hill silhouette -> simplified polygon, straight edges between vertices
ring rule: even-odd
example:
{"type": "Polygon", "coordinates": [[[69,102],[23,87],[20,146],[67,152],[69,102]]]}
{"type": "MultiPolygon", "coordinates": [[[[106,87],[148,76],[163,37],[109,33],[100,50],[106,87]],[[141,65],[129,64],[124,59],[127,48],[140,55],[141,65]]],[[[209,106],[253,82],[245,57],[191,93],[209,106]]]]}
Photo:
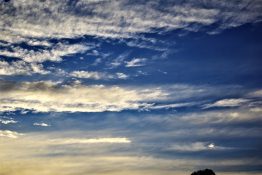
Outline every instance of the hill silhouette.
{"type": "Polygon", "coordinates": [[[207,169],[203,170],[199,170],[195,172],[191,173],[191,175],[215,175],[214,171],[210,169],[207,169]]]}

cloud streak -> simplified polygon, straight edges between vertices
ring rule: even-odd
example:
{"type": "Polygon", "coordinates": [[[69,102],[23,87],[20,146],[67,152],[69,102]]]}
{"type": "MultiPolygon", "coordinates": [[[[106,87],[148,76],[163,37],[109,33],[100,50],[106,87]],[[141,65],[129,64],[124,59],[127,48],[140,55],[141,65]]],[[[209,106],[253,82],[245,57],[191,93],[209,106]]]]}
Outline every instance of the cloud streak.
{"type": "Polygon", "coordinates": [[[35,122],[37,123],[33,123],[34,126],[38,126],[47,127],[51,125],[48,124],[43,122],[39,123],[35,122]]]}
{"type": "MultiPolygon", "coordinates": [[[[4,112],[22,110],[30,110],[38,112],[104,112],[106,111],[117,112],[125,110],[156,110],[178,108],[194,106],[204,110],[213,107],[236,107],[241,105],[246,106],[253,104],[252,108],[259,107],[252,103],[257,103],[260,101],[242,98],[234,99],[226,99],[220,100],[211,104],[205,101],[209,96],[220,96],[219,94],[224,93],[225,96],[230,95],[238,95],[244,92],[240,89],[229,86],[215,87],[207,86],[194,86],[179,84],[174,85],[152,86],[142,86],[138,87],[132,86],[94,85],[84,85],[79,82],[72,83],[45,81],[27,82],[21,82],[17,83],[5,81],[1,81],[0,89],[3,93],[0,97],[0,111],[4,112]],[[231,92],[230,88],[234,88],[234,91],[231,92]]],[[[125,76],[116,74],[113,78],[126,78],[125,76]]],[[[79,72],[85,74],[90,72],[79,72]]]]}
{"type": "Polygon", "coordinates": [[[218,146],[214,145],[216,144],[205,142],[195,142],[193,143],[176,144],[170,146],[165,150],[170,151],[189,152],[197,152],[201,151],[216,150],[222,150],[231,149],[233,148],[229,148],[218,146]]]}
{"type": "Polygon", "coordinates": [[[214,102],[215,103],[205,105],[204,108],[220,107],[237,107],[250,101],[249,99],[243,99],[239,98],[241,99],[224,99],[214,102]]]}
{"type": "MultiPolygon", "coordinates": [[[[74,38],[82,37],[87,35],[91,36],[107,38],[131,38],[138,39],[138,35],[142,33],[147,33],[158,32],[158,28],[167,31],[181,29],[191,31],[196,31],[203,27],[215,24],[219,26],[213,30],[217,31],[261,20],[259,12],[262,8],[260,0],[244,0],[238,1],[238,6],[234,6],[234,2],[221,1],[219,2],[213,1],[191,1],[174,3],[170,2],[162,3],[161,1],[147,2],[116,1],[112,2],[108,1],[88,1],[82,0],[72,3],[68,0],[56,1],[52,1],[30,0],[26,2],[18,0],[19,1],[8,1],[2,3],[0,9],[0,26],[1,30],[0,43],[3,47],[0,51],[0,55],[7,57],[16,57],[23,61],[8,63],[10,62],[0,62],[0,75],[30,75],[35,73],[44,74],[48,73],[41,64],[35,64],[49,61],[54,62],[58,62],[62,61],[63,57],[79,53],[83,53],[91,48],[85,44],[61,43],[54,44],[50,42],[49,39],[74,38]],[[11,44],[23,43],[33,47],[40,46],[44,48],[36,50],[29,47],[25,48],[18,45],[15,46],[11,44]],[[147,9],[145,13],[144,9],[147,9]]],[[[145,58],[135,58],[125,63],[127,67],[136,67],[145,65],[145,58]]],[[[157,41],[143,37],[143,40],[154,43],[157,41]]],[[[96,79],[102,75],[94,74],[88,76],[96,79]]],[[[113,62],[111,66],[119,66],[120,62],[113,62]]],[[[126,79],[126,76],[117,76],[121,79],[126,79]]],[[[134,45],[139,46],[139,43],[134,45]]],[[[212,33],[213,31],[206,31],[212,33]]]]}
{"type": "Polygon", "coordinates": [[[2,84],[2,90],[6,91],[0,98],[1,103],[0,106],[0,111],[12,111],[25,109],[40,112],[89,112],[118,111],[129,109],[138,109],[146,105],[146,101],[165,99],[166,94],[161,91],[161,89],[154,88],[144,89],[133,88],[133,89],[123,87],[96,85],[87,86],[79,84],[69,85],[62,85],[52,82],[24,82],[18,85],[13,84],[2,84]]]}
{"type": "Polygon", "coordinates": [[[70,73],[69,76],[82,79],[87,79],[102,80],[119,79],[127,79],[129,76],[123,73],[119,72],[118,72],[114,74],[107,73],[103,72],[93,71],[74,71],[70,73]]]}
{"type": "Polygon", "coordinates": [[[193,1],[189,1],[182,3],[176,3],[164,4],[159,1],[140,3],[132,3],[129,1],[86,1],[82,0],[72,4],[69,0],[57,1],[35,1],[31,0],[26,2],[22,1],[9,1],[1,4],[1,21],[0,25],[4,32],[0,40],[15,42],[16,38],[22,40],[25,38],[44,38],[48,37],[55,38],[70,38],[85,35],[108,37],[116,38],[117,37],[129,37],[137,33],[151,32],[155,28],[165,28],[169,30],[182,28],[192,30],[189,24],[197,23],[203,26],[209,25],[218,22],[221,28],[228,28],[250,22],[254,22],[260,19],[261,3],[259,0],[243,0],[239,1],[236,7],[234,2],[220,1],[193,1]],[[146,13],[143,9],[147,9],[146,13]],[[241,10],[241,15],[238,14],[241,10]],[[202,8],[204,6],[209,8],[202,8]]]}
{"type": "Polygon", "coordinates": [[[12,47],[12,51],[3,49],[0,50],[0,55],[6,56],[9,57],[14,57],[22,59],[24,62],[31,63],[41,63],[47,61],[57,62],[62,61],[62,57],[74,54],[83,52],[89,49],[89,47],[84,45],[78,44],[72,44],[70,45],[66,44],[58,43],[50,49],[45,49],[37,51],[32,50],[28,49],[24,49],[19,47],[12,47]]]}
{"type": "Polygon", "coordinates": [[[58,139],[52,140],[49,142],[60,145],[60,144],[64,145],[62,144],[118,144],[123,143],[128,144],[126,143],[131,143],[131,140],[127,138],[122,138],[118,137],[120,138],[98,138],[82,139],[76,139],[72,138],[64,139],[58,139]]]}
{"type": "Polygon", "coordinates": [[[131,60],[126,63],[126,67],[137,67],[144,66],[147,59],[145,58],[135,58],[131,60]]]}

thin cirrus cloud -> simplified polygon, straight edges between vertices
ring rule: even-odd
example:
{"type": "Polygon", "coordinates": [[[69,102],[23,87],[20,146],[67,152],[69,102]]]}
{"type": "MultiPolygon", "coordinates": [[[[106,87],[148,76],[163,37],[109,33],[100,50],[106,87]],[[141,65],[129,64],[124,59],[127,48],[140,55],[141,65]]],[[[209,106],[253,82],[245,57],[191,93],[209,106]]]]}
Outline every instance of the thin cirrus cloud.
{"type": "Polygon", "coordinates": [[[0,51],[0,55],[6,56],[9,57],[15,57],[19,58],[25,62],[30,63],[41,63],[47,61],[57,62],[62,61],[62,57],[65,56],[69,55],[83,52],[87,51],[90,47],[82,44],[75,44],[67,45],[69,44],[58,43],[50,49],[44,49],[37,51],[32,50],[28,49],[24,49],[19,47],[13,47],[12,50],[4,50],[4,49],[0,51]]]}
{"type": "Polygon", "coordinates": [[[103,72],[93,71],[74,71],[70,73],[69,76],[77,78],[87,79],[102,80],[119,79],[127,79],[129,76],[123,73],[119,72],[118,72],[114,74],[107,73],[103,72]]]}
{"type": "Polygon", "coordinates": [[[259,121],[261,120],[257,112],[261,112],[262,111],[257,111],[251,110],[255,108],[238,108],[237,110],[233,109],[228,110],[224,111],[211,111],[198,113],[194,113],[186,115],[181,117],[180,120],[183,121],[197,125],[210,124],[225,124],[241,122],[252,121],[259,121]]]}
{"type": "MultiPolygon", "coordinates": [[[[87,35],[111,38],[137,38],[136,35],[142,33],[150,33],[155,31],[154,29],[165,28],[166,31],[178,29],[182,29],[191,31],[195,31],[202,27],[217,24],[216,31],[238,26],[246,23],[255,22],[261,20],[260,12],[262,7],[260,0],[241,0],[236,7],[233,2],[223,1],[211,1],[205,2],[201,1],[174,3],[169,3],[165,4],[160,1],[141,3],[133,3],[130,1],[86,1],[84,0],[78,1],[73,4],[68,0],[56,1],[36,1],[30,0],[26,2],[22,1],[7,1],[2,3],[0,9],[0,26],[2,35],[0,35],[0,43],[3,48],[0,52],[0,55],[7,57],[16,57],[24,61],[10,63],[2,61],[0,65],[0,75],[19,75],[46,74],[51,72],[44,69],[42,63],[47,61],[58,62],[62,61],[63,57],[74,54],[85,52],[91,48],[84,44],[64,44],[60,43],[56,44],[50,43],[48,39],[74,38],[87,35]],[[29,48],[23,48],[19,46],[14,46],[10,47],[12,44],[24,42],[31,46],[41,46],[45,49],[36,50],[29,48]],[[148,9],[146,14],[143,9],[148,9]],[[198,27],[190,24],[198,24],[198,27]]],[[[146,63],[144,58],[136,58],[125,63],[127,67],[135,67],[142,66],[146,63]]],[[[119,62],[114,62],[111,66],[118,66],[119,62]]],[[[124,76],[119,76],[120,79],[125,79],[124,76]]],[[[91,77],[97,77],[96,74],[91,77]]]]}
{"type": "Polygon", "coordinates": [[[202,142],[193,142],[195,143],[190,143],[176,144],[172,145],[165,149],[168,151],[172,151],[187,152],[196,152],[201,151],[216,150],[220,150],[231,149],[229,148],[223,147],[215,145],[214,143],[202,142]]]}
{"type": "Polygon", "coordinates": [[[148,110],[156,110],[167,109],[171,109],[183,107],[188,107],[193,106],[199,104],[195,102],[189,102],[187,103],[181,103],[165,104],[160,105],[152,104],[152,105],[147,107],[147,108],[144,109],[148,110]]]}
{"type": "Polygon", "coordinates": [[[144,66],[147,60],[146,58],[135,58],[131,60],[126,62],[126,67],[137,67],[144,66]]]}
{"type": "Polygon", "coordinates": [[[53,143],[57,145],[64,144],[107,144],[105,143],[112,144],[117,144],[124,143],[126,144],[131,143],[131,140],[127,138],[123,137],[118,137],[114,138],[97,138],[81,139],[72,138],[64,139],[58,139],[50,140],[51,145],[53,143]]]}
{"type": "Polygon", "coordinates": [[[119,111],[127,109],[138,109],[147,105],[146,101],[165,99],[167,94],[160,89],[156,88],[142,89],[128,88],[116,86],[93,85],[89,86],[79,84],[67,85],[62,85],[58,83],[46,81],[48,82],[42,82],[23,82],[19,84],[6,83],[2,83],[1,91],[2,90],[6,92],[0,97],[1,104],[0,105],[0,111],[10,111],[23,110],[27,109],[39,112],[92,112],[115,111],[119,111]]]}
{"type": "Polygon", "coordinates": [[[1,81],[0,90],[4,92],[0,97],[0,111],[32,110],[38,112],[98,112],[113,111],[117,112],[125,110],[157,110],[181,107],[197,106],[202,104],[207,108],[218,106],[219,107],[237,106],[241,104],[245,104],[250,101],[245,99],[223,100],[210,104],[205,104],[204,99],[211,95],[214,96],[222,92],[226,95],[241,93],[241,89],[238,93],[235,88],[234,93],[227,90],[233,87],[219,87],[181,85],[145,86],[140,87],[128,86],[96,85],[84,85],[80,83],[66,84],[62,82],[43,81],[31,82],[23,82],[17,83],[5,81],[1,81]]]}
{"type": "Polygon", "coordinates": [[[235,98],[237,99],[223,99],[215,102],[211,104],[208,104],[204,105],[204,109],[208,108],[217,107],[236,107],[246,103],[250,101],[249,99],[237,98],[239,99],[235,98]]]}
{"type": "MultiPolygon", "coordinates": [[[[129,138],[125,137],[105,137],[87,138],[79,138],[66,137],[62,138],[57,138],[53,139],[51,138],[47,139],[46,137],[45,142],[45,144],[52,145],[59,145],[78,144],[128,144],[132,142],[129,138]]],[[[0,130],[0,137],[11,138],[15,139],[19,139],[19,136],[24,136],[25,139],[32,136],[21,133],[15,132],[17,131],[4,130],[0,130]]],[[[39,126],[51,126],[45,123],[35,123],[32,125],[39,126]]],[[[38,133],[37,134],[41,136],[45,136],[38,133]]]]}
{"type": "Polygon", "coordinates": [[[48,124],[43,122],[39,123],[37,122],[32,124],[35,126],[39,126],[46,127],[52,126],[48,124]]]}
{"type": "Polygon", "coordinates": [[[260,97],[258,98],[262,97],[262,89],[258,89],[256,90],[251,92],[246,96],[251,97],[260,97]]]}
{"type": "Polygon", "coordinates": [[[99,80],[97,79],[102,79],[106,78],[106,75],[104,73],[93,71],[74,71],[70,73],[70,76],[78,78],[94,79],[99,80]]]}
{"type": "Polygon", "coordinates": [[[78,53],[82,53],[90,49],[90,46],[81,44],[73,44],[69,45],[67,44],[60,43],[48,48],[37,50],[35,50],[28,48],[27,49],[18,47],[12,47],[12,49],[1,49],[0,52],[0,56],[20,58],[19,59],[21,60],[9,62],[7,61],[0,61],[0,75],[12,76],[19,75],[24,75],[41,74],[43,75],[51,73],[50,71],[45,69],[42,63],[48,61],[54,62],[58,62],[62,61],[64,56],[67,56],[72,55],[78,53]]]}
{"type": "Polygon", "coordinates": [[[116,38],[119,37],[130,37],[135,33],[149,32],[154,28],[166,28],[170,30],[182,28],[189,30],[195,30],[189,25],[195,23],[205,26],[218,22],[220,28],[228,28],[259,20],[261,8],[259,0],[242,0],[238,2],[238,6],[235,6],[234,2],[222,1],[199,1],[179,3],[164,4],[160,1],[141,3],[133,3],[129,1],[88,1],[82,0],[77,2],[72,5],[69,0],[57,1],[36,1],[31,0],[27,1],[9,1],[1,4],[1,26],[4,30],[1,36],[1,40],[13,42],[30,38],[44,38],[48,37],[55,38],[70,38],[82,35],[87,35],[116,38]],[[147,9],[146,14],[143,9],[147,9]],[[81,15],[77,15],[80,10],[81,15]],[[10,14],[11,10],[15,12],[10,14]]]}

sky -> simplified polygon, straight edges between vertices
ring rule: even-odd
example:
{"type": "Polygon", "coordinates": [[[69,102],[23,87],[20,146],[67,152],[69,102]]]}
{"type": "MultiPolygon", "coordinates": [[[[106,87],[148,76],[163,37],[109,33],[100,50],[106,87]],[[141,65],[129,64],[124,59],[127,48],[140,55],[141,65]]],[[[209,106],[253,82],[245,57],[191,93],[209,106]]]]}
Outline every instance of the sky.
{"type": "Polygon", "coordinates": [[[245,175],[262,174],[262,67],[262,0],[99,0],[0,0],[0,175],[87,175],[185,175],[197,170],[208,168],[220,175],[245,175]]]}

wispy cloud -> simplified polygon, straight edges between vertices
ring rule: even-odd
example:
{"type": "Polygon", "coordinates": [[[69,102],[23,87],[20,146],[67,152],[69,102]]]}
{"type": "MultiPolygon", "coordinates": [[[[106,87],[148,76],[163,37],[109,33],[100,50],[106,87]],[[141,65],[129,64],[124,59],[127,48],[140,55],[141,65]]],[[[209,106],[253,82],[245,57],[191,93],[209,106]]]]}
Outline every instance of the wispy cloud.
{"type": "MultiPolygon", "coordinates": [[[[18,46],[12,46],[10,50],[10,48],[2,49],[0,49],[0,54],[1,56],[10,57],[14,57],[20,59],[17,61],[0,61],[0,75],[12,76],[17,75],[22,75],[43,74],[47,74],[52,73],[44,67],[42,63],[48,61],[54,62],[58,62],[62,61],[63,57],[66,56],[72,55],[77,53],[81,53],[87,51],[89,48],[89,46],[81,44],[70,44],[72,45],[67,44],[59,43],[51,47],[38,50],[36,50],[33,48],[29,47],[25,49],[18,46]]],[[[38,43],[33,43],[36,44],[38,43]]]]}
{"type": "Polygon", "coordinates": [[[47,74],[50,72],[46,70],[45,71],[42,64],[31,63],[27,63],[23,61],[10,62],[0,61],[0,76],[3,75],[8,75],[6,76],[15,75],[30,75],[35,73],[40,74],[47,74]]]}
{"type": "MultiPolygon", "coordinates": [[[[162,3],[160,1],[141,3],[133,3],[130,1],[118,1],[114,2],[104,1],[81,1],[75,2],[73,6],[69,0],[64,0],[57,2],[48,0],[44,2],[31,0],[26,2],[20,1],[13,1],[3,2],[0,8],[1,15],[1,21],[0,26],[2,35],[0,37],[2,47],[0,54],[7,57],[16,57],[23,61],[8,63],[2,61],[0,65],[0,75],[29,75],[35,73],[44,74],[48,73],[41,64],[28,64],[31,63],[42,63],[46,61],[59,62],[66,56],[87,51],[91,48],[84,44],[59,43],[55,44],[50,42],[49,39],[72,38],[88,35],[108,38],[134,38],[134,41],[139,40],[136,34],[156,32],[159,29],[171,30],[178,29],[182,29],[191,31],[196,29],[193,24],[197,23],[199,27],[210,25],[215,23],[219,25],[217,30],[238,26],[242,24],[259,21],[260,19],[261,4],[260,1],[241,0],[236,7],[233,2],[222,1],[218,2],[212,1],[206,2],[198,1],[194,2],[172,3],[162,3]],[[45,48],[35,50],[28,47],[15,46],[11,44],[24,42],[30,46],[40,46],[45,48]],[[148,9],[146,14],[143,9],[148,9]]],[[[128,45],[146,48],[153,47],[147,45],[151,45],[157,42],[152,38],[147,38],[143,36],[140,43],[135,43],[131,41],[127,41],[128,45]]],[[[136,58],[125,63],[126,67],[132,67],[143,66],[145,63],[145,58],[136,58]]],[[[120,58],[110,62],[111,66],[115,67],[125,64],[124,59],[120,58]]],[[[92,75],[91,77],[98,77],[98,75],[92,75]]],[[[159,49],[162,51],[167,51],[164,49],[159,49]]],[[[118,76],[124,79],[123,76],[118,76]]],[[[96,50],[94,54],[97,55],[96,50]]]]}
{"type": "Polygon", "coordinates": [[[67,45],[69,44],[58,43],[58,44],[48,49],[44,49],[37,51],[34,50],[29,48],[30,49],[26,49],[19,47],[14,47],[13,46],[11,50],[5,49],[1,49],[0,51],[0,55],[6,56],[9,57],[15,57],[19,58],[28,63],[41,63],[46,61],[50,61],[57,62],[61,61],[63,56],[67,56],[72,54],[79,53],[83,52],[89,49],[89,47],[84,45],[79,44],[75,44],[67,45]]]}
{"type": "Polygon", "coordinates": [[[37,122],[32,124],[35,126],[40,126],[45,127],[52,126],[48,124],[43,122],[39,123],[37,122]]]}
{"type": "MultiPolygon", "coordinates": [[[[225,96],[227,95],[238,94],[242,93],[241,89],[238,91],[235,87],[233,92],[230,91],[231,86],[227,87],[195,86],[179,84],[175,85],[151,86],[142,86],[138,87],[132,86],[93,85],[84,85],[80,82],[76,83],[69,83],[46,81],[12,83],[13,82],[2,81],[0,88],[0,90],[4,92],[0,97],[0,111],[31,110],[41,112],[48,112],[52,111],[57,112],[92,112],[115,111],[129,110],[158,109],[182,107],[203,104],[204,108],[219,107],[232,107],[244,104],[250,101],[250,100],[240,98],[238,99],[227,99],[221,100],[212,104],[206,104],[202,101],[210,96],[217,96],[223,92],[225,96]]],[[[112,78],[127,78],[122,74],[118,73],[112,78]]]]}
{"type": "Polygon", "coordinates": [[[245,23],[254,22],[260,19],[261,3],[259,0],[252,1],[248,0],[243,0],[239,1],[236,7],[234,2],[222,1],[200,1],[177,3],[162,3],[158,1],[142,3],[133,3],[129,1],[101,1],[97,2],[93,1],[81,1],[75,2],[73,6],[68,0],[58,1],[35,1],[31,0],[26,2],[20,1],[9,1],[1,4],[1,21],[0,25],[4,32],[1,36],[1,40],[14,42],[28,38],[70,38],[82,35],[89,35],[114,38],[119,37],[130,37],[135,34],[149,32],[157,28],[165,28],[168,30],[183,28],[187,30],[195,30],[189,24],[197,23],[202,26],[210,25],[216,22],[219,23],[219,28],[223,29],[240,25],[245,23]],[[147,9],[146,14],[143,9],[147,9]]]}
{"type": "Polygon", "coordinates": [[[58,139],[50,140],[51,143],[58,144],[58,145],[63,144],[106,144],[104,143],[112,144],[116,144],[123,143],[128,144],[126,143],[131,143],[131,140],[127,138],[120,137],[118,138],[96,138],[78,139],[72,138],[62,139],[58,139]]]}
{"type": "Polygon", "coordinates": [[[116,75],[117,78],[120,79],[128,79],[129,77],[127,74],[119,72],[117,72],[116,75]]]}
{"type": "Polygon", "coordinates": [[[79,84],[69,85],[62,85],[58,83],[50,82],[24,82],[18,85],[2,84],[2,87],[5,92],[0,98],[0,111],[12,111],[22,109],[26,109],[41,112],[48,112],[52,111],[59,112],[92,112],[115,111],[119,111],[127,109],[138,109],[146,105],[145,101],[164,99],[166,95],[160,89],[154,88],[144,89],[132,88],[128,88],[116,86],[109,86],[97,85],[87,86],[79,84]]]}
{"type": "Polygon", "coordinates": [[[8,125],[6,124],[13,124],[18,122],[12,119],[0,119],[0,123],[8,125]]]}
{"type": "Polygon", "coordinates": [[[145,108],[147,110],[154,110],[165,109],[169,109],[183,107],[187,107],[197,105],[198,103],[189,102],[187,103],[182,103],[166,104],[157,104],[159,105],[153,104],[145,108]]]}
{"type": "Polygon", "coordinates": [[[248,94],[247,96],[252,97],[262,97],[262,89],[258,89],[258,90],[253,91],[248,94]]]}
{"type": "Polygon", "coordinates": [[[131,60],[126,62],[126,67],[137,67],[144,66],[146,61],[148,60],[145,58],[135,58],[131,60]]]}
{"type": "Polygon", "coordinates": [[[232,149],[230,148],[229,148],[218,146],[213,143],[207,142],[196,142],[192,143],[187,143],[179,144],[175,144],[165,149],[169,151],[173,151],[190,152],[207,151],[210,150],[217,150],[232,149]]]}
{"type": "Polygon", "coordinates": [[[115,73],[115,74],[103,72],[93,71],[74,71],[69,74],[69,76],[71,76],[77,78],[89,79],[102,80],[119,79],[127,79],[128,77],[129,76],[125,74],[120,72],[115,73]]]}
{"type": "Polygon", "coordinates": [[[204,108],[220,107],[236,107],[241,105],[250,101],[249,99],[245,99],[240,98],[236,99],[224,99],[214,102],[215,103],[205,105],[204,108]]]}
{"type": "Polygon", "coordinates": [[[102,73],[98,72],[90,71],[74,71],[70,73],[70,76],[78,78],[94,79],[102,79],[106,78],[106,75],[102,73]]]}
{"type": "Polygon", "coordinates": [[[262,112],[260,111],[253,111],[252,109],[254,108],[248,109],[241,109],[241,108],[237,110],[232,110],[218,111],[214,111],[195,113],[189,114],[181,117],[180,119],[183,121],[187,121],[188,123],[201,124],[227,124],[237,122],[256,121],[260,120],[256,112],[262,112]]]}
{"type": "Polygon", "coordinates": [[[108,66],[111,68],[115,68],[120,66],[124,64],[126,59],[127,59],[130,53],[128,52],[126,52],[119,55],[119,56],[108,63],[108,66]]]}
{"type": "Polygon", "coordinates": [[[255,108],[251,108],[250,111],[255,112],[259,112],[257,113],[262,112],[262,108],[260,107],[253,107],[255,108]]]}

